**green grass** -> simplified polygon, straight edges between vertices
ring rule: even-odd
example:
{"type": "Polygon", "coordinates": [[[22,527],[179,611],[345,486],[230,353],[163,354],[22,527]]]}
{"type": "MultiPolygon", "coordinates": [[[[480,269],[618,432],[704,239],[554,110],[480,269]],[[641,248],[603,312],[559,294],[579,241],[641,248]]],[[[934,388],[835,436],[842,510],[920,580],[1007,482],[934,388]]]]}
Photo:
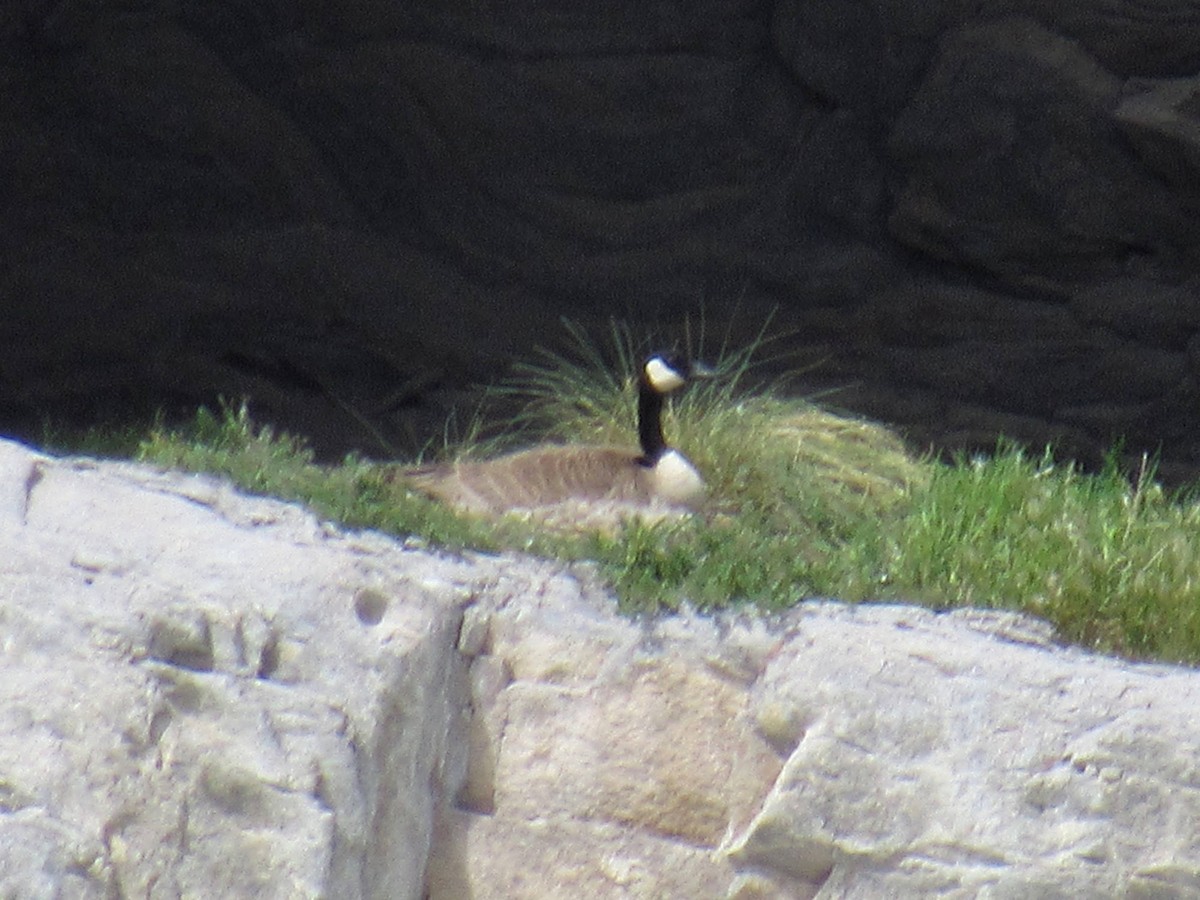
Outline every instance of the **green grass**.
{"type": "Polygon", "coordinates": [[[1083,645],[1126,655],[1200,662],[1200,560],[1195,539],[1200,532],[1200,506],[1189,495],[1168,496],[1155,482],[1148,466],[1130,480],[1111,462],[1100,475],[1085,475],[1072,466],[1055,466],[1047,455],[1035,460],[1010,447],[986,462],[936,467],[929,488],[918,494],[902,535],[891,537],[887,554],[890,576],[897,586],[912,585],[934,601],[955,605],[999,606],[1023,610],[1051,620],[1065,638],[1083,645]]]}
{"type": "MultiPolygon", "coordinates": [[[[243,407],[200,412],[190,428],[157,428],[140,444],[139,458],[162,465],[225,474],[247,490],[303,501],[323,516],[353,527],[376,528],[445,548],[513,549],[598,562],[613,583],[627,612],[677,609],[684,601],[704,610],[743,603],[778,610],[807,597],[914,601],[941,608],[969,605],[1023,610],[1054,622],[1064,639],[1110,653],[1195,663],[1200,661],[1200,506],[1187,497],[1167,495],[1146,469],[1129,479],[1113,464],[1098,476],[1002,445],[991,458],[946,464],[911,456],[893,434],[880,426],[833,415],[803,402],[783,399],[775,385],[752,387],[753,358],[770,344],[764,340],[744,351],[718,347],[718,378],[689,389],[669,412],[666,431],[708,477],[713,497],[707,514],[679,522],[632,524],[614,536],[545,534],[522,522],[489,523],[463,517],[386,481],[382,468],[351,457],[334,467],[318,466],[300,441],[251,423],[243,407]]],[[[580,337],[575,356],[550,355],[522,367],[493,394],[497,404],[523,410],[510,428],[468,447],[446,447],[446,455],[477,455],[536,437],[630,444],[634,412],[629,376],[643,348],[619,328],[607,353],[580,337]]],[[[488,433],[486,420],[471,431],[488,433]]]]}

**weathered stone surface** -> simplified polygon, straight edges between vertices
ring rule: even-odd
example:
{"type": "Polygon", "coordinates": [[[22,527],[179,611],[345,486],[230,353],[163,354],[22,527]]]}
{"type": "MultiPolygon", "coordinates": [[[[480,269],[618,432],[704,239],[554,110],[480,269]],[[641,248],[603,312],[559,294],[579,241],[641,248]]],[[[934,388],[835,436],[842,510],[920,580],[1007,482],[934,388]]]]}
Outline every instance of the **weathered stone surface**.
{"type": "Polygon", "coordinates": [[[494,801],[483,814],[462,810],[449,818],[433,864],[434,896],[543,897],[563,891],[590,896],[782,897],[977,896],[984,890],[1003,896],[1186,896],[1200,877],[1199,802],[1188,752],[1197,724],[1179,712],[1200,692],[1200,678],[1188,670],[1126,664],[1056,647],[1046,626],[1008,614],[966,611],[943,615],[906,607],[809,606],[772,622],[678,618],[643,624],[617,621],[586,599],[569,603],[511,601],[492,613],[487,653],[512,679],[475,709],[486,721],[497,780],[494,801]]]}
{"type": "Polygon", "coordinates": [[[1194,2],[1147,0],[1137,3],[1106,0],[1064,0],[1050,4],[1035,0],[994,0],[984,10],[973,0],[940,0],[924,4],[907,0],[826,0],[819,2],[784,0],[773,8],[781,54],[803,83],[843,104],[862,110],[883,101],[886,108],[902,100],[933,55],[940,36],[967,23],[1024,15],[1081,44],[1106,68],[1121,77],[1140,75],[1157,78],[1192,75],[1200,65],[1200,7],[1194,2]],[[858,72],[850,72],[848,58],[862,62],[858,72]],[[866,80],[868,71],[879,75],[873,83],[866,80]],[[839,56],[837,47],[850,48],[839,56]]]}
{"type": "Polygon", "coordinates": [[[457,784],[466,765],[461,740],[465,671],[452,650],[473,577],[452,561],[439,561],[376,536],[338,534],[292,505],[241,496],[211,479],[158,474],[138,466],[52,460],[0,441],[0,595],[4,637],[0,665],[0,891],[7,896],[418,897],[431,840],[438,784],[457,784]]]}
{"type": "MultiPolygon", "coordinates": [[[[1139,401],[1147,414],[1133,433],[1126,414],[1064,418],[1084,401],[1047,378],[1039,390],[961,389],[962,368],[932,355],[899,371],[874,350],[940,348],[970,355],[976,342],[1028,340],[1060,372],[1094,321],[1076,299],[1094,288],[1135,309],[1143,292],[1198,277],[1195,78],[1200,65],[1200,5],[1193,0],[935,0],[806,0],[580,4],[535,0],[505,7],[384,2],[259,4],[222,0],[111,4],[90,0],[13,0],[0,7],[0,424],[6,433],[39,436],[45,416],[71,425],[191,415],[198,404],[249,396],[256,417],[307,434],[326,459],[353,449],[384,458],[418,450],[475,383],[492,381],[509,359],[556,340],[560,315],[584,321],[600,336],[613,315],[673,343],[684,313],[721,323],[773,305],[800,365],[825,359],[826,369],[796,383],[797,390],[851,386],[841,395],[891,399],[855,410],[910,426],[913,438],[953,447],[969,429],[986,443],[1015,414],[1035,445],[1081,430],[1081,443],[1155,451],[1181,473],[1200,473],[1200,438],[1177,427],[1193,415],[1176,390],[1139,401]]],[[[1154,345],[1158,311],[1102,327],[1154,345]]],[[[1093,413],[1130,407],[1121,393],[1086,401],[1093,413]]],[[[1172,351],[1189,338],[1168,324],[1172,351]]]]}
{"type": "Polygon", "coordinates": [[[1046,629],[1016,617],[967,610],[942,616],[909,608],[830,608],[799,618],[796,638],[773,656],[754,690],[760,724],[794,746],[757,820],[731,840],[731,859],[815,881],[831,897],[926,896],[1188,896],[1200,881],[1198,768],[1189,750],[1198,723],[1183,711],[1194,702],[1200,681],[1192,670],[1130,665],[1055,648],[1046,629]]]}
{"type": "Polygon", "coordinates": [[[893,233],[904,243],[940,257],[981,266],[1030,284],[1056,283],[1065,277],[1094,277],[1097,266],[1119,248],[1148,246],[1172,240],[1182,247],[1195,240],[1188,219],[1163,184],[1142,170],[1137,159],[1114,139],[1110,113],[1118,101],[1121,84],[1079,44],[1054,33],[1033,19],[1011,18],[953,29],[942,41],[930,71],[896,122],[888,144],[906,174],[890,220],[893,233]]]}
{"type": "Polygon", "coordinates": [[[1200,278],[1181,283],[1157,283],[1147,278],[1117,278],[1077,292],[1071,303],[1071,310],[1076,320],[1083,325],[1100,325],[1112,332],[1155,347],[1177,350],[1185,348],[1192,336],[1200,332],[1200,278]]]}
{"type": "Polygon", "coordinates": [[[1086,331],[1066,304],[1032,300],[1018,300],[988,291],[964,287],[908,285],[878,296],[861,312],[863,333],[872,335],[882,345],[896,347],[937,347],[973,342],[1013,345],[1036,343],[1069,343],[1086,339],[1086,331]]]}
{"type": "Polygon", "coordinates": [[[1046,625],[1008,613],[809,603],[780,616],[623,618],[590,572],[510,557],[445,558],[371,534],[345,534],[291,505],[239,495],[217,481],[122,464],[53,459],[0,441],[0,894],[22,898],[140,896],[398,898],[858,898],[939,896],[1187,897],[1200,886],[1200,772],[1192,751],[1200,737],[1200,673],[1180,668],[1131,664],[1058,647],[1046,625]]]}
{"type": "Polygon", "coordinates": [[[1126,86],[1124,98],[1113,114],[1123,131],[1135,145],[1148,165],[1183,195],[1182,199],[1194,209],[1200,208],[1200,77],[1178,79],[1154,80],[1131,80],[1126,86]]]}
{"type": "Polygon", "coordinates": [[[1200,65],[1200,5],[1190,0],[1179,2],[1172,0],[1142,0],[1136,3],[1114,2],[1107,0],[1075,0],[1047,5],[1035,0],[1014,0],[1012,11],[1038,17],[1063,33],[1079,41],[1107,68],[1122,77],[1137,75],[1168,77],[1194,73],[1200,65]]]}
{"type": "Polygon", "coordinates": [[[1088,339],[1070,343],[1031,340],[1018,344],[965,341],[946,348],[932,348],[918,354],[900,350],[886,350],[881,355],[900,379],[926,385],[953,383],[956,397],[968,403],[1047,414],[1059,408],[1104,400],[1126,402],[1156,398],[1179,386],[1187,371],[1186,354],[1104,339],[1088,339]]]}
{"type": "Polygon", "coordinates": [[[761,627],[741,630],[722,648],[709,632],[697,643],[694,620],[676,620],[639,624],[615,617],[605,601],[586,600],[572,605],[517,597],[491,612],[489,653],[474,664],[498,659],[512,678],[502,692],[475,707],[489,733],[488,755],[495,760],[495,794],[484,817],[461,811],[447,822],[447,847],[434,853],[434,897],[549,897],[564,892],[579,896],[722,897],[736,875],[717,851],[730,829],[748,823],[782,761],[753,727],[745,692],[778,640],[761,627]]]}

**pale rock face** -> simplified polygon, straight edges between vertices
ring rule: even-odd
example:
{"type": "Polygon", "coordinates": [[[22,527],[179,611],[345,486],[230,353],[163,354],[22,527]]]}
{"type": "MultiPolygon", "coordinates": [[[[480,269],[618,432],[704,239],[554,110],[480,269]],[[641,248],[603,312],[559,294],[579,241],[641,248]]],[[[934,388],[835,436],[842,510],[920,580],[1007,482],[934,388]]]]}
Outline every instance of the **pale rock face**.
{"type": "Polygon", "coordinates": [[[805,640],[782,647],[754,688],[760,728],[794,747],[759,816],[730,846],[730,858],[822,883],[825,895],[867,897],[884,887],[903,896],[1094,896],[1191,896],[1200,884],[1200,834],[1195,789],[1200,771],[1193,752],[1200,725],[1192,706],[1200,697],[1198,673],[1164,666],[1136,666],[1055,647],[1048,628],[1013,615],[964,611],[942,615],[901,607],[850,608],[831,606],[801,620],[805,640]]]}
{"type": "Polygon", "coordinates": [[[220,482],[124,464],[50,459],[0,440],[0,895],[24,898],[77,897],[582,898],[1181,897],[1200,896],[1200,675],[1188,669],[1123,663],[1056,646],[1046,626],[1011,614],[814,603],[777,617],[682,615],[642,621],[621,617],[591,571],[510,557],[439,556],[372,534],[346,534],[291,505],[239,495],[220,482]]]}
{"type": "Polygon", "coordinates": [[[404,548],[374,535],[343,535],[325,527],[295,506],[237,495],[214,480],[153,473],[145,467],[49,460],[0,441],[0,618],[3,622],[0,691],[0,895],[26,897],[194,896],[219,897],[418,896],[432,831],[434,800],[427,785],[458,777],[456,686],[465,675],[453,652],[464,594],[448,570],[406,569],[404,548]],[[399,794],[385,788],[415,777],[423,789],[399,794]]]}

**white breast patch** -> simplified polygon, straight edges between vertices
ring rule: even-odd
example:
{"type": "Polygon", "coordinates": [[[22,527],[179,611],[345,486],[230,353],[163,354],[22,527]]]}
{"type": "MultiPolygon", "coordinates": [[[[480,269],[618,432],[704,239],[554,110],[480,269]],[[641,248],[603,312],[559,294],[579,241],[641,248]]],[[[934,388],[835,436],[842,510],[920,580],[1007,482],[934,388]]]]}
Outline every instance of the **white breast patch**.
{"type": "Polygon", "coordinates": [[[681,453],[672,449],[664,453],[653,466],[652,473],[655,495],[669,502],[682,504],[699,499],[705,493],[705,485],[699,473],[681,453]]]}

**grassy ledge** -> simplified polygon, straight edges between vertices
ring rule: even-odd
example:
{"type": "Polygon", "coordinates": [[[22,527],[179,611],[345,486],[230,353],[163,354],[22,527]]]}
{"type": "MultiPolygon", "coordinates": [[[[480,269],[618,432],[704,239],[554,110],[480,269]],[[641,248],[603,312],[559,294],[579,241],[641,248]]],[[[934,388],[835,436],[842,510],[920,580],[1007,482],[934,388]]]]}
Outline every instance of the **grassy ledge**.
{"type": "MultiPolygon", "coordinates": [[[[1171,661],[1200,662],[1200,555],[1195,550],[1200,508],[1189,496],[1165,494],[1148,469],[1127,478],[1114,464],[1097,476],[1004,446],[987,459],[960,459],[952,466],[910,456],[896,436],[882,427],[830,414],[770,388],[747,388],[755,348],[721,353],[719,378],[687,392],[671,409],[666,429],[711,482],[712,500],[709,514],[681,522],[631,525],[615,536],[546,534],[518,521],[496,524],[463,518],[423,498],[387,484],[379,467],[351,457],[334,467],[317,466],[300,440],[254,425],[243,408],[200,412],[189,429],[156,429],[140,443],[139,458],[159,465],[226,474],[246,490],[305,502],[320,515],[346,525],[420,537],[430,545],[452,549],[517,550],[600,563],[629,612],[677,609],[685,601],[703,610],[745,603],[766,610],[788,607],[807,597],[916,601],[939,609],[967,605],[1023,610],[1054,622],[1064,639],[1101,651],[1171,661]]],[[[608,355],[581,340],[578,358],[548,355],[517,370],[514,380],[497,388],[496,399],[521,413],[494,438],[447,452],[477,454],[535,438],[631,444],[634,402],[626,381],[640,350],[621,331],[608,355]]]]}

